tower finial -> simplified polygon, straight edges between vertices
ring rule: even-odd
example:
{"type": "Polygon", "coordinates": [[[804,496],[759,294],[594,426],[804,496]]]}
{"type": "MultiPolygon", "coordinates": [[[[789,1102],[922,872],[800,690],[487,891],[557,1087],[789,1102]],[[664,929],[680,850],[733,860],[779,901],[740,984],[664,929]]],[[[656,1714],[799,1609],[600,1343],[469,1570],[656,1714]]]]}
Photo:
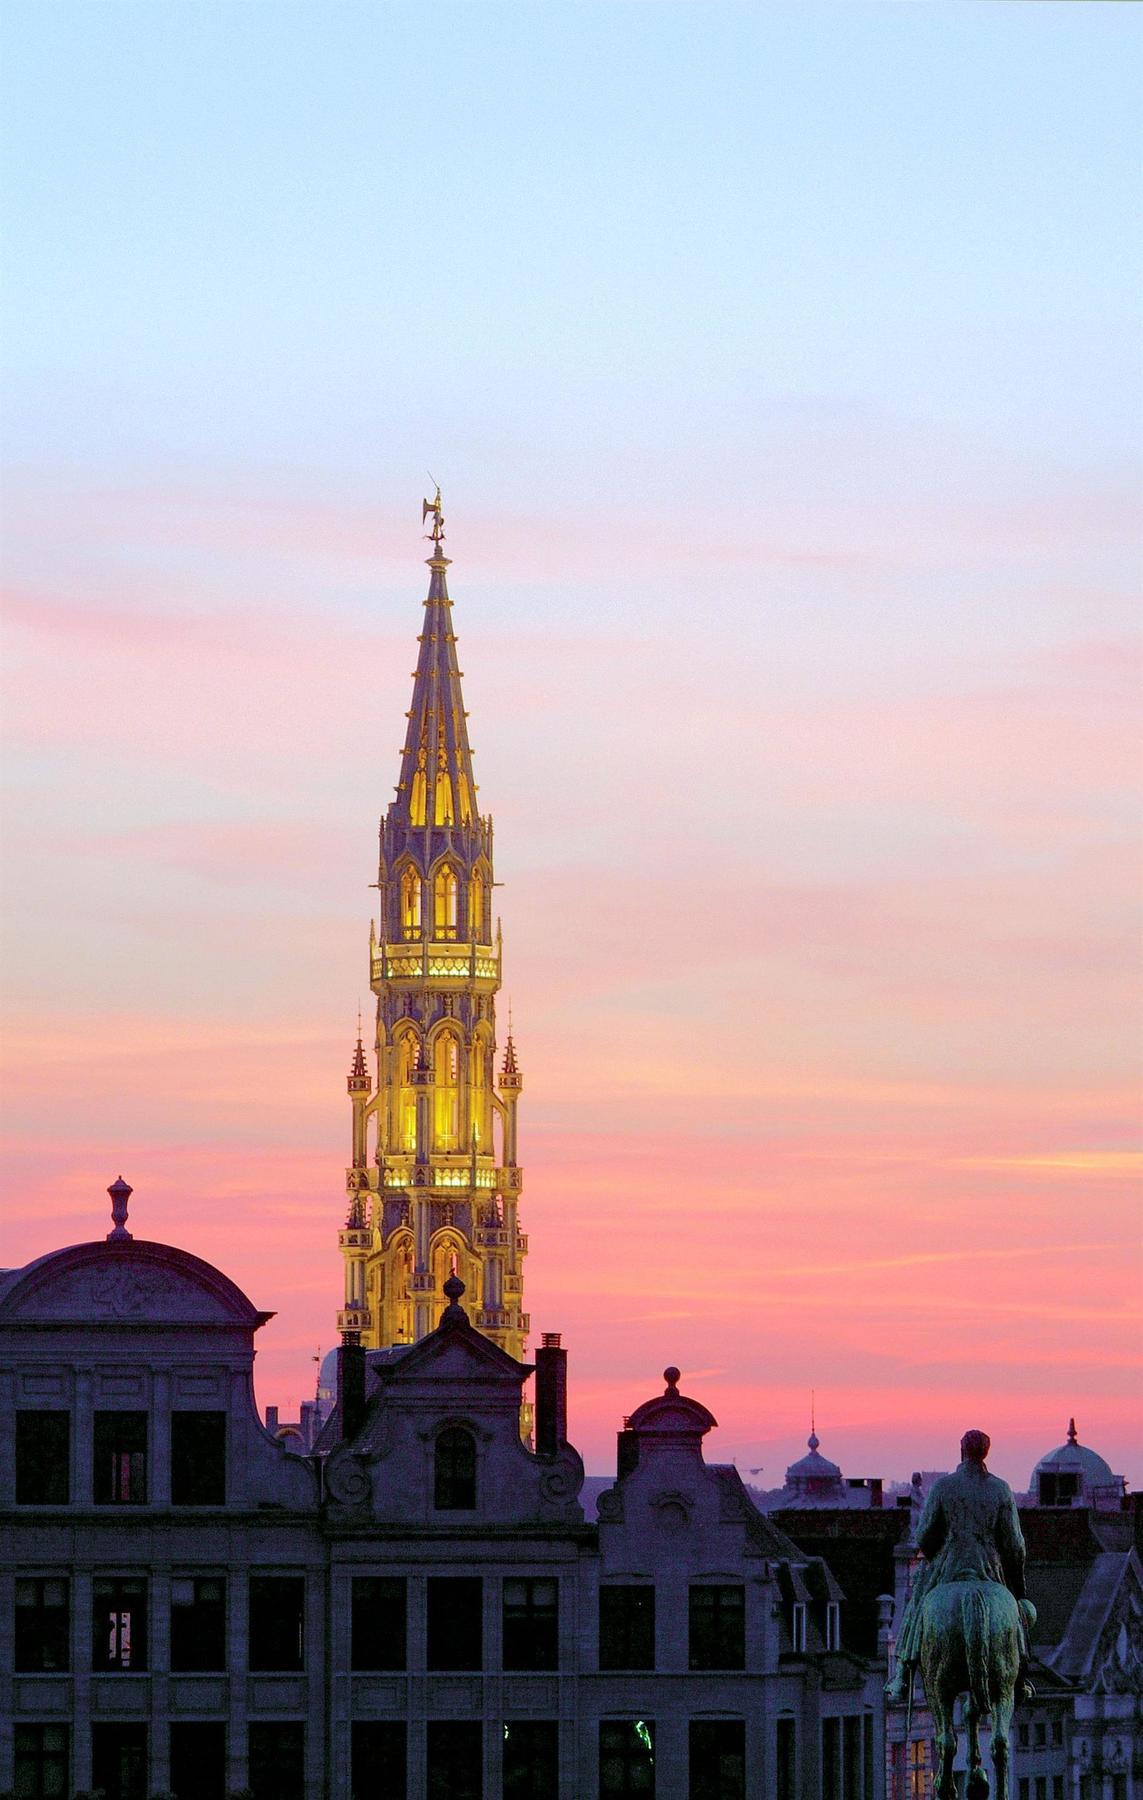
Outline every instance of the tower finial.
{"type": "Polygon", "coordinates": [[[434,481],[435,495],[434,500],[423,499],[422,508],[422,525],[432,513],[434,521],[430,537],[433,544],[438,544],[444,539],[444,519],[442,509],[440,488],[430,473],[430,480],[434,481]]]}
{"type": "Polygon", "coordinates": [[[1078,1435],[1074,1417],[1069,1419],[1069,1425],[1067,1435],[1067,1441],[1071,1444],[1075,1444],[1078,1440],[1078,1435]]]}
{"type": "Polygon", "coordinates": [[[812,1452],[818,1449],[820,1441],[816,1433],[816,1391],[811,1388],[811,1432],[808,1441],[808,1447],[812,1452]]]}

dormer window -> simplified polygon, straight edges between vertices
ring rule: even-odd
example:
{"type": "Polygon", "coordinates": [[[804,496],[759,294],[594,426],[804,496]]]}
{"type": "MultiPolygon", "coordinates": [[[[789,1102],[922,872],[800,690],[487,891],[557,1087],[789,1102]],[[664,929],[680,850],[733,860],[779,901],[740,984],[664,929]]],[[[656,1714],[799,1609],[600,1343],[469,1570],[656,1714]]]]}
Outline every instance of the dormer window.
{"type": "Polygon", "coordinates": [[[1042,1470],[1039,1475],[1038,1484],[1039,1505],[1046,1507],[1070,1507],[1080,1494],[1080,1476],[1076,1473],[1042,1470]]]}
{"type": "Polygon", "coordinates": [[[792,1606],[791,1621],[791,1635],[792,1649],[796,1652],[806,1652],[806,1624],[807,1608],[805,1602],[794,1602],[792,1606]]]}
{"type": "Polygon", "coordinates": [[[472,1433],[462,1427],[456,1426],[444,1429],[436,1438],[434,1468],[434,1507],[438,1510],[474,1510],[476,1505],[476,1447],[472,1433]]]}
{"type": "Polygon", "coordinates": [[[826,1604],[825,1629],[825,1649],[830,1650],[837,1650],[841,1649],[840,1634],[840,1606],[838,1602],[831,1601],[826,1604]]]}

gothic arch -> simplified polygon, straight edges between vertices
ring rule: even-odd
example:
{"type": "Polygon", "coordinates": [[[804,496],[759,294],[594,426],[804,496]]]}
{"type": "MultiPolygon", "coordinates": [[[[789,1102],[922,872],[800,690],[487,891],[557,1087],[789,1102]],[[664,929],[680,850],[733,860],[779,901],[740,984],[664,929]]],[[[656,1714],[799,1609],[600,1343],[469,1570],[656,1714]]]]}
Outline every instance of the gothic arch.
{"type": "Polygon", "coordinates": [[[424,883],[420,869],[410,856],[401,861],[395,873],[399,927],[402,938],[410,939],[422,936],[424,909],[424,883]]]}

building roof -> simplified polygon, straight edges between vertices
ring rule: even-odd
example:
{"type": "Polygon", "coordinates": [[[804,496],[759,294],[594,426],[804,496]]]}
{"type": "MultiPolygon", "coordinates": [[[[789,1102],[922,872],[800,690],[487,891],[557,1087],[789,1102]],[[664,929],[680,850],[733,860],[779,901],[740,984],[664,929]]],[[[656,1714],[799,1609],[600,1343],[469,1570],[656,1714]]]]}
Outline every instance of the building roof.
{"type": "Polygon", "coordinates": [[[1038,1490],[1038,1478],[1041,1472],[1079,1474],[1087,1487],[1114,1485],[1118,1481],[1110,1466],[1102,1456],[1079,1442],[1074,1417],[1069,1422],[1066,1443],[1044,1454],[1035,1465],[1029,1484],[1030,1490],[1034,1492],[1038,1490]]]}

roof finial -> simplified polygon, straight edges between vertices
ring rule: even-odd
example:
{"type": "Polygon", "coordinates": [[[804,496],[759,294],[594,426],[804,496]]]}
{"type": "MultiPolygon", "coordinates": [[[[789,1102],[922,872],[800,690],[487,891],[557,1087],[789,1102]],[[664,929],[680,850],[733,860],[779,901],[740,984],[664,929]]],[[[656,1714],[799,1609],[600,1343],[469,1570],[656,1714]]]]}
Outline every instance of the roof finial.
{"type": "Polygon", "coordinates": [[[663,1377],[666,1383],[665,1394],[670,1395],[677,1394],[678,1384],[681,1373],[677,1366],[669,1366],[663,1372],[663,1377]]]}
{"type": "Polygon", "coordinates": [[[816,1391],[811,1388],[811,1433],[808,1442],[808,1447],[812,1452],[818,1449],[820,1441],[816,1433],[816,1391]]]}
{"type": "Polygon", "coordinates": [[[434,482],[435,494],[434,500],[423,499],[422,512],[422,525],[431,512],[434,519],[432,531],[429,535],[433,543],[439,545],[444,537],[444,520],[441,503],[440,487],[430,473],[430,480],[434,482]]]}
{"type": "Polygon", "coordinates": [[[447,1278],[443,1285],[443,1291],[448,1303],[441,1317],[441,1325],[447,1322],[450,1324],[467,1323],[467,1316],[459,1303],[466,1290],[465,1284],[453,1269],[453,1273],[447,1278]]]}
{"type": "Polygon", "coordinates": [[[1067,1435],[1067,1441],[1071,1444],[1077,1443],[1078,1439],[1078,1434],[1074,1417],[1069,1419],[1069,1425],[1067,1435]]]}
{"type": "Polygon", "coordinates": [[[120,1175],[107,1191],[112,1203],[113,1229],[107,1235],[107,1241],[132,1241],[133,1234],[126,1229],[128,1203],[133,1190],[120,1175]]]}

